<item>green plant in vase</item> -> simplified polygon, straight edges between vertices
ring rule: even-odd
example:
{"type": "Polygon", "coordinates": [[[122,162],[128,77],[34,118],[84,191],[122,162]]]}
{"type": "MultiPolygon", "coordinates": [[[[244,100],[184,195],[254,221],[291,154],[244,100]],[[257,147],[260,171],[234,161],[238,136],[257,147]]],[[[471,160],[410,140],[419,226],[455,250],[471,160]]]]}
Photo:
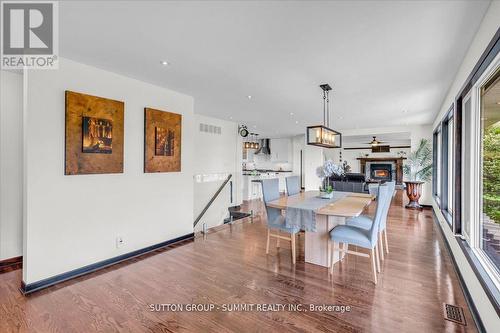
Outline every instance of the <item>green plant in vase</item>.
{"type": "Polygon", "coordinates": [[[432,175],[432,149],[427,139],[421,139],[417,148],[417,149],[411,152],[408,157],[406,163],[403,167],[403,172],[407,179],[404,182],[406,186],[406,193],[409,199],[409,203],[406,206],[406,208],[418,209],[422,208],[418,201],[422,193],[422,184],[430,180],[432,175]]]}

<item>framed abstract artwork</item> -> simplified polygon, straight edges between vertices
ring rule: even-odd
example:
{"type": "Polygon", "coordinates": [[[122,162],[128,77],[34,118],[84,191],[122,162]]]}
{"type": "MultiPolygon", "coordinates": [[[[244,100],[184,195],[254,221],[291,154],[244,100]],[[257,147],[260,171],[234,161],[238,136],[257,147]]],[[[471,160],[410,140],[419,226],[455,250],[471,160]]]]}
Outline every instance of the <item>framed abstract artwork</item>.
{"type": "Polygon", "coordinates": [[[181,171],[181,139],[182,115],[149,108],[145,108],[144,123],[144,173],[167,172],[177,172],[181,171]]]}
{"type": "Polygon", "coordinates": [[[123,173],[124,129],[124,103],[119,101],[84,94],[70,91],[66,91],[65,96],[65,175],[92,174],[123,173]]]}

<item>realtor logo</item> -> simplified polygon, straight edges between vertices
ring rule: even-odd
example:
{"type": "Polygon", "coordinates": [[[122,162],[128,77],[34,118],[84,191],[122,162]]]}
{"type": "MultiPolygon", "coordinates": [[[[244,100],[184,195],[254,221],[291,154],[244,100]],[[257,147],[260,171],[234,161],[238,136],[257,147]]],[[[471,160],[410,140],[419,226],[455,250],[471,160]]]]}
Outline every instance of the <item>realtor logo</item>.
{"type": "Polygon", "coordinates": [[[1,33],[1,62],[2,68],[17,69],[28,68],[57,69],[57,8],[58,3],[53,1],[38,1],[34,2],[24,1],[3,1],[1,4],[1,18],[2,16],[1,33]]]}

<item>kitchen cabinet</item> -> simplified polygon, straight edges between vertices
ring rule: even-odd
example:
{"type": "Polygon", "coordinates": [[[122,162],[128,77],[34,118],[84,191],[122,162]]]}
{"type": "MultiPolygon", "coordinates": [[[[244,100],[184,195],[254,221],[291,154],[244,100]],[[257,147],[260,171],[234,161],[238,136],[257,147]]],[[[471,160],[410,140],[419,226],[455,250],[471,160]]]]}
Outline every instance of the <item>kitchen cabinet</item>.
{"type": "Polygon", "coordinates": [[[271,139],[270,143],[271,147],[270,146],[271,152],[271,162],[281,162],[286,163],[291,161],[292,151],[292,144],[291,139],[287,138],[278,138],[276,139],[271,139]]]}

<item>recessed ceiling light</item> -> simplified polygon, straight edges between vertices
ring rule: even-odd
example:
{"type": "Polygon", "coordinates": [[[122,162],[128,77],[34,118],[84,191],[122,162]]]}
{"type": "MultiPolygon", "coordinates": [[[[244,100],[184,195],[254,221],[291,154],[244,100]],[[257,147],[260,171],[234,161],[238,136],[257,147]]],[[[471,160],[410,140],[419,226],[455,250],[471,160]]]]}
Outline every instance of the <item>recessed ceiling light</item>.
{"type": "Polygon", "coordinates": [[[300,121],[295,121],[296,124],[300,123],[298,122],[300,121]]]}
{"type": "Polygon", "coordinates": [[[164,66],[166,66],[170,64],[166,61],[161,61],[161,64],[164,66]]]}
{"type": "Polygon", "coordinates": [[[339,116],[339,119],[343,120],[341,119],[345,118],[343,116],[339,116]]]}
{"type": "Polygon", "coordinates": [[[290,112],[290,115],[293,116],[295,114],[292,112],[290,112]]]}
{"type": "Polygon", "coordinates": [[[252,99],[252,96],[250,95],[247,96],[248,99],[252,99]]]}
{"type": "Polygon", "coordinates": [[[231,116],[228,118],[231,120],[234,118],[231,116]]]}

